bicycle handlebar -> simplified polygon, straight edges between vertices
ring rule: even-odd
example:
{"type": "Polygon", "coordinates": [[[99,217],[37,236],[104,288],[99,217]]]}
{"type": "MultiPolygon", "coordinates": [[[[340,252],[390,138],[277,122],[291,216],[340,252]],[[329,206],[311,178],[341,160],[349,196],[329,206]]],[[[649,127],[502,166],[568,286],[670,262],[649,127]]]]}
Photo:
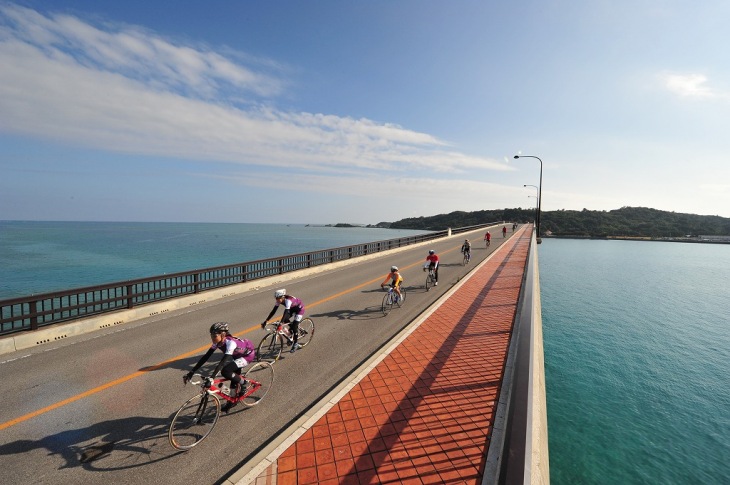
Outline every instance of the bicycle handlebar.
{"type": "Polygon", "coordinates": [[[205,377],[201,374],[195,374],[187,381],[193,385],[197,385],[205,387],[208,389],[215,385],[215,379],[209,377],[205,377]]]}

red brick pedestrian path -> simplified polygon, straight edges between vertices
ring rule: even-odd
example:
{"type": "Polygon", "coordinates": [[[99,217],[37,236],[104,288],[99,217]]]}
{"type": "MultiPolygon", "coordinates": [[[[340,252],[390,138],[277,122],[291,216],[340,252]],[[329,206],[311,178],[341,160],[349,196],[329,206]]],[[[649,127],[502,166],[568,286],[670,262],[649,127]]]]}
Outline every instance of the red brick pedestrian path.
{"type": "Polygon", "coordinates": [[[247,478],[238,483],[275,484],[380,484],[481,483],[487,451],[492,434],[499,392],[531,235],[531,225],[521,229],[447,295],[443,302],[388,351],[361,379],[342,392],[328,410],[324,410],[295,436],[280,446],[269,458],[271,464],[256,478],[247,478]]]}

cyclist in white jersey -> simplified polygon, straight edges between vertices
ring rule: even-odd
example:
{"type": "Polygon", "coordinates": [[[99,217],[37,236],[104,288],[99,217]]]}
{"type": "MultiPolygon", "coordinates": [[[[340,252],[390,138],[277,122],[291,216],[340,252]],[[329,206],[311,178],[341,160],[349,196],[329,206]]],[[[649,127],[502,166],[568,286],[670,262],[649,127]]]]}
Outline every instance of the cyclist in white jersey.
{"type": "Polygon", "coordinates": [[[267,321],[272,318],[277,311],[280,305],[284,305],[284,312],[280,321],[289,325],[290,332],[293,342],[290,352],[293,353],[302,346],[297,343],[299,322],[303,319],[305,312],[304,304],[301,299],[295,297],[287,294],[285,289],[280,289],[275,291],[275,297],[276,303],[272,310],[261,325],[263,329],[266,325],[267,321]]]}

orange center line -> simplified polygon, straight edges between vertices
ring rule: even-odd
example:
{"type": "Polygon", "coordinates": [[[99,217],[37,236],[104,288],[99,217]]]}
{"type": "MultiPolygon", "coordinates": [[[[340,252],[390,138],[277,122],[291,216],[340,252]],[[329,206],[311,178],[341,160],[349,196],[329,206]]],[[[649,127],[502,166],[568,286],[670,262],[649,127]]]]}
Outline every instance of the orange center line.
{"type": "MultiPolygon", "coordinates": [[[[72,403],[128,381],[141,376],[147,373],[158,369],[177,361],[199,353],[210,347],[206,345],[151,366],[88,390],[81,393],[58,402],[0,424],[0,430],[5,429],[51,411],[72,403]]],[[[355,291],[366,286],[377,282],[381,278],[376,278],[337,293],[310,304],[309,307],[313,307],[355,291]]],[[[237,336],[244,335],[260,328],[260,325],[255,325],[235,335],[237,336]]],[[[421,264],[426,260],[425,260],[405,266],[404,269],[408,269],[421,264]]],[[[447,253],[456,250],[457,246],[442,253],[447,253]]]]}

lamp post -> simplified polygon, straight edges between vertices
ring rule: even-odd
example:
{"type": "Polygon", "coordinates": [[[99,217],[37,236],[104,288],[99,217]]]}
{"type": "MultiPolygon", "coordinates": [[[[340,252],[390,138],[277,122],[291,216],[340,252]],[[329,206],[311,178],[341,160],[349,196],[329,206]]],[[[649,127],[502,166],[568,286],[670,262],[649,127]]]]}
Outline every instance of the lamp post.
{"type": "MultiPolygon", "coordinates": [[[[523,184],[523,187],[528,187],[528,186],[536,188],[536,196],[534,196],[536,199],[536,208],[535,223],[537,220],[538,210],[538,206],[537,202],[539,201],[539,190],[538,186],[533,185],[529,184],[523,184]]],[[[530,197],[534,197],[532,196],[527,196],[530,197]]]]}
{"type": "Polygon", "coordinates": [[[538,199],[537,195],[535,196],[530,196],[532,195],[528,196],[528,198],[535,198],[536,200],[536,204],[535,208],[536,214],[537,216],[537,207],[538,199]]]}
{"type": "Polygon", "coordinates": [[[537,230],[537,237],[536,239],[538,244],[541,243],[540,232],[541,210],[541,203],[542,199],[541,195],[542,179],[543,161],[537,156],[521,155],[515,155],[514,157],[515,159],[524,158],[533,158],[537,159],[540,163],[540,180],[538,190],[538,199],[537,230]]]}

